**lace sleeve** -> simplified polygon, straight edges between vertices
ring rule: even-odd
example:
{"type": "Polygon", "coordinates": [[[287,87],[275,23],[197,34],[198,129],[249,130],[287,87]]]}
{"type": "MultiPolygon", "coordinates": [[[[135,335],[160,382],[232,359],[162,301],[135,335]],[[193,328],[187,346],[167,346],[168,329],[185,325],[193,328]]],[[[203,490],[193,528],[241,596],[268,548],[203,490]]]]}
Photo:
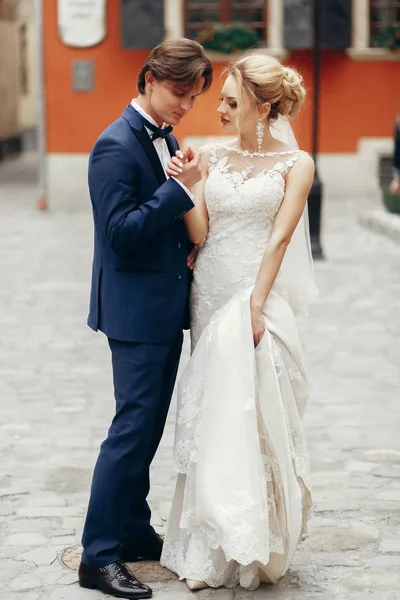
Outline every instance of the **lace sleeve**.
{"type": "Polygon", "coordinates": [[[285,177],[300,157],[302,153],[300,150],[292,155],[287,159],[284,161],[280,161],[275,165],[274,170],[275,171],[281,173],[281,175],[285,177]]]}
{"type": "Polygon", "coordinates": [[[218,160],[217,154],[217,150],[216,145],[212,144],[214,145],[204,146],[202,150],[202,154],[204,157],[205,162],[203,163],[207,165],[207,172],[209,173],[215,166],[218,160]]]}

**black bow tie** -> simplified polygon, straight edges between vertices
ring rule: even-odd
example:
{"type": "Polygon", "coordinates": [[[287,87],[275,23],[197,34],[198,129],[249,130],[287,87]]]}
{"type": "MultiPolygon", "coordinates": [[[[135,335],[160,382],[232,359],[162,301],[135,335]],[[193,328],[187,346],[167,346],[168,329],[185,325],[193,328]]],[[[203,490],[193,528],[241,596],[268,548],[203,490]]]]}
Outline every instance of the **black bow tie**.
{"type": "Polygon", "coordinates": [[[173,131],[173,127],[171,126],[163,127],[161,126],[157,128],[153,126],[155,128],[150,130],[154,131],[151,137],[152,141],[154,141],[159,138],[164,139],[173,131]]]}
{"type": "Polygon", "coordinates": [[[149,122],[143,115],[136,111],[140,119],[147,129],[148,128],[152,131],[151,140],[154,141],[159,138],[164,139],[173,131],[173,127],[169,126],[165,127],[161,126],[158,127],[149,122]]]}

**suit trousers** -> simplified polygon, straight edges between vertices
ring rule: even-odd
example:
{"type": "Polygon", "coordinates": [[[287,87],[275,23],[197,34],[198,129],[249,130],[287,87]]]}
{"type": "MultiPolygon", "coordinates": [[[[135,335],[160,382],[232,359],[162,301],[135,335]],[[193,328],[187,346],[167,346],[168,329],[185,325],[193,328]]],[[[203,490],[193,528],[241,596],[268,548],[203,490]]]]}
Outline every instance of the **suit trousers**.
{"type": "Polygon", "coordinates": [[[180,332],[175,341],[169,344],[154,344],[127,342],[109,339],[112,359],[116,413],[109,430],[106,440],[102,443],[93,476],[90,498],[82,540],[83,550],[82,562],[88,566],[99,567],[119,560],[118,548],[122,542],[130,541],[140,548],[140,540],[151,534],[150,509],[146,500],[150,487],[150,466],[162,436],[177,374],[184,333],[180,332]]]}

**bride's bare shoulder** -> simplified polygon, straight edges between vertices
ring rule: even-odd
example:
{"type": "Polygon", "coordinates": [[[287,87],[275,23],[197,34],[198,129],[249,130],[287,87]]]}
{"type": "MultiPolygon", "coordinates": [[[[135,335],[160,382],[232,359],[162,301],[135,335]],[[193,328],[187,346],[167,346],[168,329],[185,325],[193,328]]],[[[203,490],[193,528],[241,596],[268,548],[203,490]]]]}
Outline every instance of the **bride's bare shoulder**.
{"type": "Polygon", "coordinates": [[[289,180],[291,180],[298,183],[302,181],[312,181],[314,176],[315,167],[313,158],[305,151],[299,150],[298,153],[297,159],[294,164],[290,170],[289,176],[289,180]]]}

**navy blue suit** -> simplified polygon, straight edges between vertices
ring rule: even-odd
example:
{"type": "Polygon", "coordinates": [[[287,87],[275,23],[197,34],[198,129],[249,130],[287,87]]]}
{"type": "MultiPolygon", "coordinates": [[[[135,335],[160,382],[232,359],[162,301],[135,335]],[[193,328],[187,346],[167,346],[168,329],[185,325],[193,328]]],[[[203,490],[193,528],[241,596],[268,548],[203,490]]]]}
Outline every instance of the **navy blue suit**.
{"type": "MultiPolygon", "coordinates": [[[[188,194],[174,179],[166,179],[160,160],[140,117],[133,107],[128,106],[121,117],[107,128],[96,141],[89,158],[89,184],[94,220],[94,252],[90,306],[88,325],[95,330],[101,330],[108,337],[112,358],[116,411],[107,439],[103,442],[94,472],[89,506],[83,536],[83,562],[89,566],[104,566],[119,559],[118,546],[127,540],[137,545],[151,532],[149,507],[146,500],[149,490],[149,467],[161,439],[176,377],[183,337],[182,328],[187,326],[190,273],[186,266],[188,241],[182,215],[194,206],[188,194]]],[[[171,134],[165,139],[172,156],[178,148],[176,139],[171,134]]]]}

